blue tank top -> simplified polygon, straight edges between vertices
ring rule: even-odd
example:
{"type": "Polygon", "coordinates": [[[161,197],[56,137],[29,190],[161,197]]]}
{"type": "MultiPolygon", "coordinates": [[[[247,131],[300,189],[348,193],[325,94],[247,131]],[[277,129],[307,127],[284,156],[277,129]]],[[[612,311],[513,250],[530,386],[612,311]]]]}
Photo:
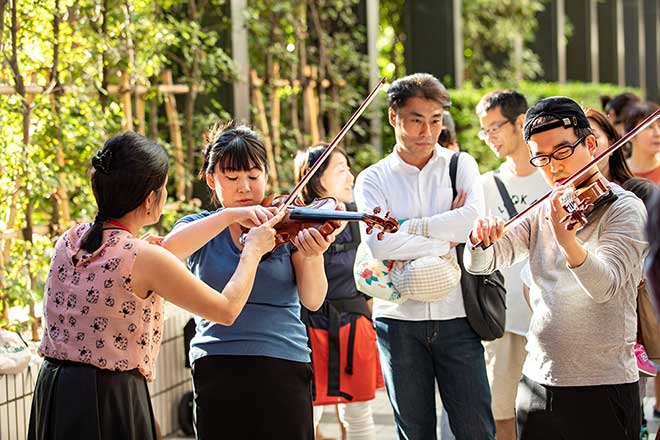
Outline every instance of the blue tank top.
{"type": "MultiPolygon", "coordinates": [[[[279,247],[259,264],[253,288],[246,305],[232,326],[225,326],[196,317],[196,334],[191,342],[190,357],[191,363],[207,355],[246,355],[265,356],[300,362],[310,362],[310,351],[305,327],[300,318],[300,305],[293,265],[291,259],[291,246],[286,244],[279,247]]],[[[188,266],[193,274],[216,290],[222,291],[236,270],[240,259],[240,252],[233,242],[228,227],[188,258],[188,266]]],[[[179,223],[187,223],[204,218],[216,212],[204,212],[180,218],[179,223]]]]}

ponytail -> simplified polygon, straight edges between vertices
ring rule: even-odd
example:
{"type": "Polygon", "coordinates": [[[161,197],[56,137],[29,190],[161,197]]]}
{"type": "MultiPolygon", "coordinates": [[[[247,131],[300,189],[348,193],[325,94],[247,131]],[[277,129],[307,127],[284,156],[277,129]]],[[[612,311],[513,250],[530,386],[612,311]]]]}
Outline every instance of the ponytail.
{"type": "Polygon", "coordinates": [[[103,224],[107,219],[104,215],[99,212],[96,216],[92,225],[86,232],[81,239],[80,248],[88,252],[92,253],[98,249],[99,249],[102,243],[103,235],[103,224]]]}

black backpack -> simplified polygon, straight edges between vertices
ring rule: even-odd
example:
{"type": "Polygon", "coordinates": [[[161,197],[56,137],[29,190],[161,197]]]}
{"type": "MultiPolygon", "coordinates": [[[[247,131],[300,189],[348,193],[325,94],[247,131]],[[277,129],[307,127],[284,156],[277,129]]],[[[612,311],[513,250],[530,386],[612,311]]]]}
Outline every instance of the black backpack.
{"type": "MultiPolygon", "coordinates": [[[[506,290],[504,284],[504,278],[500,272],[496,271],[488,275],[473,275],[466,271],[463,262],[463,254],[465,243],[456,246],[457,261],[461,269],[461,284],[464,306],[469,324],[482,340],[490,341],[502,337],[505,329],[506,311],[506,290]]],[[[456,183],[457,166],[460,153],[454,153],[450,162],[450,175],[454,200],[457,194],[456,183]]]]}

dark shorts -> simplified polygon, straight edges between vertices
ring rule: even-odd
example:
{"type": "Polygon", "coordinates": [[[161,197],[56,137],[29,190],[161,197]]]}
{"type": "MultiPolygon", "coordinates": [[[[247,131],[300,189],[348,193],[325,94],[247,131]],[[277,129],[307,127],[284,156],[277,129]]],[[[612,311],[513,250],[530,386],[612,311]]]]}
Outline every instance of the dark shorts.
{"type": "Polygon", "coordinates": [[[156,440],[153,411],[145,378],[135,370],[120,372],[105,370],[89,365],[79,363],[45,359],[38,376],[33,398],[28,436],[28,440],[69,440],[74,439],[97,440],[113,439],[134,440],[156,440]]]}
{"type": "Polygon", "coordinates": [[[518,440],[578,440],[591,439],[638,440],[640,435],[641,413],[639,402],[639,389],[638,382],[623,384],[571,387],[561,387],[541,385],[524,376],[519,384],[516,410],[517,414],[518,440]]]}
{"type": "Polygon", "coordinates": [[[314,440],[312,398],[312,369],[310,364],[285,360],[262,356],[216,356],[205,356],[193,363],[193,376],[195,399],[195,428],[198,440],[284,439],[289,440],[314,440]]]}

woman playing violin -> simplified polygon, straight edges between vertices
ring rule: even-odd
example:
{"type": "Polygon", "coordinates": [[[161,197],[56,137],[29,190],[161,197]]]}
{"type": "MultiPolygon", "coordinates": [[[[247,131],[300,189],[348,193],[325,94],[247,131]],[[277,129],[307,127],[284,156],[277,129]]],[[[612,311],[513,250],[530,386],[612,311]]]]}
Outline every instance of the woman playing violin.
{"type": "MultiPolygon", "coordinates": [[[[371,299],[356,290],[353,274],[353,267],[360,238],[357,222],[344,222],[336,232],[336,241],[326,253],[324,261],[328,282],[328,296],[322,307],[316,312],[303,310],[303,321],[307,324],[312,352],[315,384],[314,421],[317,427],[323,412],[323,405],[339,404],[338,411],[341,423],[345,426],[349,440],[371,440],[376,439],[370,401],[374,399],[376,387],[383,386],[376,344],[376,336],[371,319],[371,299]]],[[[343,150],[336,149],[303,189],[302,194],[305,203],[324,197],[334,197],[346,210],[355,211],[357,207],[352,203],[354,178],[350,168],[349,158],[343,150]]],[[[319,158],[325,149],[326,145],[318,145],[297,154],[294,175],[298,182],[319,158]]]]}
{"type": "MultiPolygon", "coordinates": [[[[541,168],[548,183],[555,185],[552,196],[504,234],[502,220],[485,217],[476,221],[468,239],[474,246],[481,240],[487,249],[466,246],[465,265],[470,272],[484,274],[512,264],[528,255],[532,274],[530,293],[532,317],[527,346],[528,355],[523,368],[523,376],[518,390],[517,411],[518,435],[522,438],[562,438],[566,440],[592,438],[638,439],[640,430],[639,379],[633,348],[636,336],[636,291],[642,275],[642,262],[649,248],[643,232],[647,213],[639,199],[616,184],[605,181],[606,186],[616,197],[592,211],[585,226],[568,230],[562,220],[567,215],[565,199],[570,191],[562,182],[592,162],[596,145],[587,117],[577,103],[566,97],[552,97],[540,101],[527,112],[524,127],[524,137],[532,153],[531,163],[541,168]]],[[[594,163],[583,185],[604,180],[594,163]]]]}
{"type": "MultiPolygon", "coordinates": [[[[245,308],[232,325],[221,325],[199,318],[190,351],[195,397],[195,424],[198,439],[245,439],[273,438],[310,440],[314,438],[312,415],[312,373],[306,329],[300,318],[300,304],[312,311],[317,310],[325,299],[327,287],[322,255],[334,240],[333,234],[324,237],[315,229],[303,229],[293,240],[278,247],[257,266],[254,285],[245,308]]],[[[244,126],[225,128],[217,126],[208,132],[203,165],[200,175],[206,182],[222,208],[211,212],[207,211],[182,218],[164,241],[164,246],[181,258],[187,258],[190,270],[209,285],[222,289],[242,258],[240,238],[246,228],[261,224],[274,215],[274,209],[260,206],[265,194],[268,172],[265,147],[255,132],[244,126]]]]}

